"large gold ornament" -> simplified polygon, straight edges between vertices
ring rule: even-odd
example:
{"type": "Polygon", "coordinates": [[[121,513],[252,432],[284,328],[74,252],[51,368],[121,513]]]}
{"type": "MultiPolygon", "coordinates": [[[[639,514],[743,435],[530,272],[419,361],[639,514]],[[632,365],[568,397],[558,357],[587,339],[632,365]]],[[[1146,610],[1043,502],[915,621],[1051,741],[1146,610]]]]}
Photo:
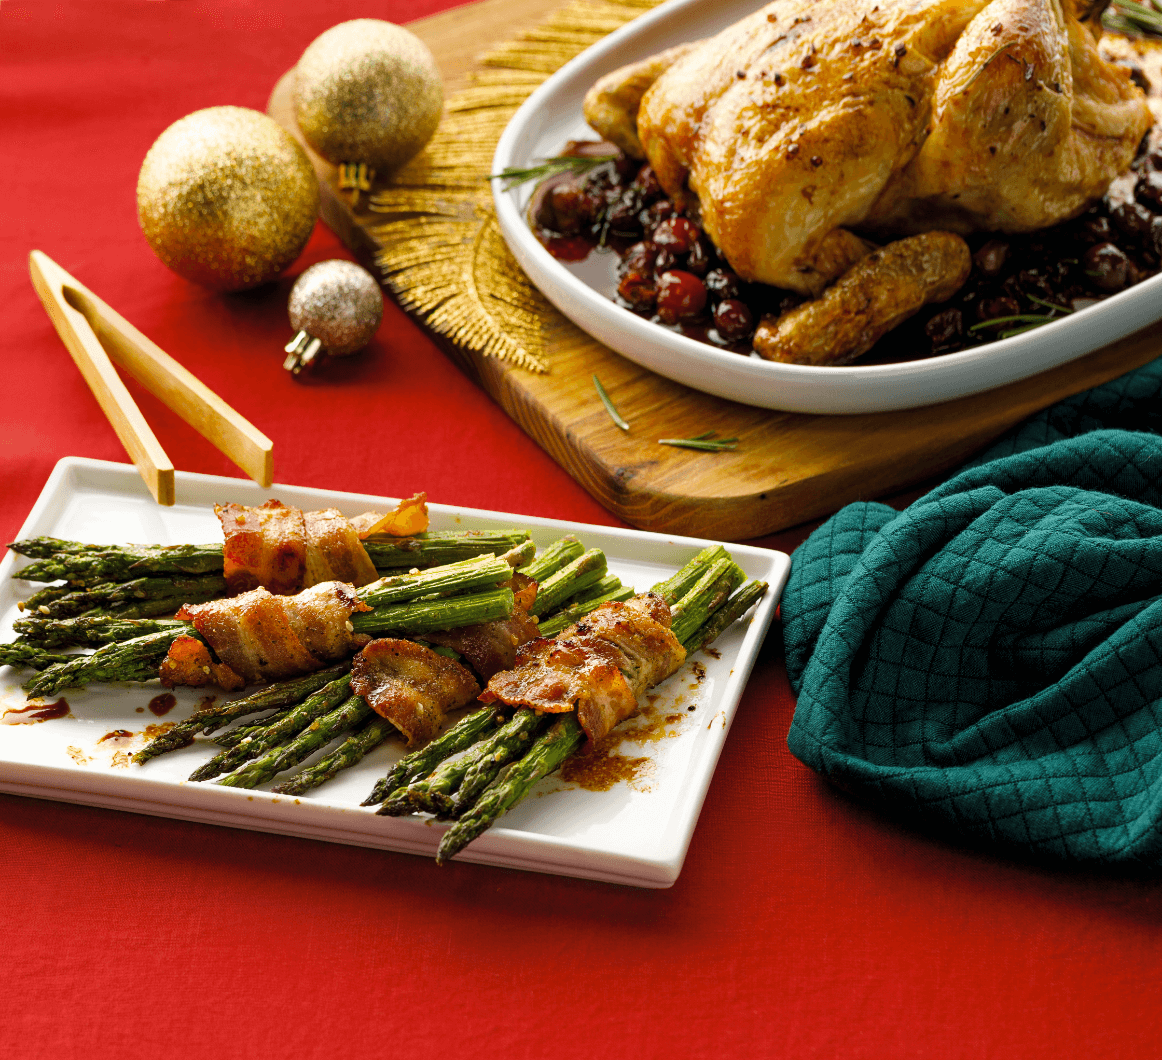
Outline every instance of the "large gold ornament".
{"type": "Polygon", "coordinates": [[[440,76],[431,52],[414,34],[394,24],[374,19],[359,19],[335,25],[310,44],[296,66],[295,107],[299,127],[309,144],[332,164],[365,163],[381,175],[404,164],[423,148],[437,128],[443,108],[443,92],[440,76]]]}
{"type": "Polygon", "coordinates": [[[299,256],[313,229],[320,199],[316,174],[302,147],[273,120],[257,111],[233,106],[220,106],[194,112],[167,128],[150,148],[142,165],[137,186],[138,217],[144,235],[161,261],[181,276],[212,289],[232,291],[253,287],[273,279],[299,256]]]}

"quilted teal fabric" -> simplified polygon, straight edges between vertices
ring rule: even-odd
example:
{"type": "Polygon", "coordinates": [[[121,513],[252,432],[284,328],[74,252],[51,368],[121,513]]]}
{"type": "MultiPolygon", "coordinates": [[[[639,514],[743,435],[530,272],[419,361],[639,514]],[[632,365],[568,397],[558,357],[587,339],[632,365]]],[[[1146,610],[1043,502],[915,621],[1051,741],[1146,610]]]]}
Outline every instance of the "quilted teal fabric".
{"type": "Polygon", "coordinates": [[[902,512],[872,502],[849,505],[822,526],[796,551],[781,608],[788,673],[799,698],[787,743],[795,755],[849,792],[960,839],[1075,862],[1162,866],[1162,435],[1162,362],[1058,404],[1012,431],[988,452],[902,512]]]}

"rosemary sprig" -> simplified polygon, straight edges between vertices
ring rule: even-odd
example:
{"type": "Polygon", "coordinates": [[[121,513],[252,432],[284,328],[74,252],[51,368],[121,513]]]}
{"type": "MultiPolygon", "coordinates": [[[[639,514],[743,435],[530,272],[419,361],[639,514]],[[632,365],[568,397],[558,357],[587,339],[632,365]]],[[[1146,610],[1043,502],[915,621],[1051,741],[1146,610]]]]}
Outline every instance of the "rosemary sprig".
{"type": "Polygon", "coordinates": [[[1044,300],[1030,294],[1026,296],[1031,302],[1051,310],[1055,310],[1067,314],[1071,314],[1074,309],[1044,300]]]}
{"type": "Polygon", "coordinates": [[[490,174],[487,179],[504,181],[503,190],[507,191],[516,186],[532,181],[541,182],[549,177],[568,172],[580,174],[611,160],[612,156],[556,156],[540,160],[540,164],[526,168],[507,168],[498,174],[490,174]]]}
{"type": "Polygon", "coordinates": [[[600,381],[597,375],[593,374],[592,378],[598,394],[608,413],[615,424],[621,429],[628,432],[630,429],[630,425],[618,412],[607,392],[600,381]]]}
{"type": "Polygon", "coordinates": [[[1162,9],[1155,0],[1145,0],[1138,2],[1134,0],[1118,0],[1103,13],[1103,24],[1112,31],[1162,34],[1162,9]]]}
{"type": "Polygon", "coordinates": [[[1027,323],[1038,326],[1056,319],[1046,314],[1018,314],[990,319],[968,327],[969,332],[973,332],[1009,323],[1027,323]]]}
{"type": "Polygon", "coordinates": [[[658,444],[704,451],[717,452],[737,449],[739,439],[735,437],[718,440],[716,431],[708,431],[701,435],[687,439],[667,438],[659,439],[658,444]]]}

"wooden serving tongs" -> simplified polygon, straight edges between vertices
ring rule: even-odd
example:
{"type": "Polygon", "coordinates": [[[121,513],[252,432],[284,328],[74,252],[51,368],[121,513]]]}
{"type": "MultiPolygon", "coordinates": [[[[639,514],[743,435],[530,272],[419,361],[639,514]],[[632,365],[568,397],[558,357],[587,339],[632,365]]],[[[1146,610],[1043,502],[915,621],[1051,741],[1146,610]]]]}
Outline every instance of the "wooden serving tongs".
{"type": "Polygon", "coordinates": [[[175,503],[174,468],[112,364],[117,363],[266,489],[272,484],[272,442],[193,375],[41,251],[33,249],[28,260],[32,282],[57,331],[157,503],[170,506],[175,503]]]}

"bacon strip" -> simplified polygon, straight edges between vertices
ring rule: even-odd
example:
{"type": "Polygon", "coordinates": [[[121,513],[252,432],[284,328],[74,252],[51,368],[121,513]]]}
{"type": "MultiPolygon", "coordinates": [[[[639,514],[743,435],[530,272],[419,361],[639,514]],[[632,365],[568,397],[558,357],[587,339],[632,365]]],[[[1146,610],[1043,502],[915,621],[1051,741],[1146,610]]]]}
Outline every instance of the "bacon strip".
{"type": "Polygon", "coordinates": [[[513,578],[504,584],[514,590],[514,611],[509,618],[454,629],[423,634],[423,640],[453,649],[465,657],[481,680],[487,681],[501,671],[511,669],[515,663],[518,648],[538,636],[537,621],[526,613],[535,600],[537,583],[521,574],[514,574],[513,578]]]}
{"type": "Polygon", "coordinates": [[[648,592],[626,602],[608,602],[559,634],[555,639],[539,638],[523,646],[517,654],[515,668],[492,676],[481,699],[553,713],[576,711],[581,728],[595,742],[637,711],[639,696],[675,672],[685,659],[685,651],[670,629],[670,611],[658,595],[648,592]]]}
{"type": "MultiPolygon", "coordinates": [[[[354,634],[349,619],[353,612],[370,610],[355,594],[353,586],[334,581],[320,584],[291,597],[273,595],[262,587],[228,598],[197,605],[183,605],[176,617],[189,620],[225,665],[247,683],[279,680],[318,669],[326,662],[341,658],[367,642],[365,637],[354,634]]],[[[189,671],[172,648],[161,668],[178,684],[180,675],[189,671]]]]}
{"type": "Polygon", "coordinates": [[[226,665],[214,661],[209,650],[202,641],[194,637],[182,636],[173,642],[159,669],[159,676],[162,684],[167,687],[183,686],[200,687],[213,683],[228,691],[235,691],[244,686],[244,681],[226,665]]]}
{"type": "Polygon", "coordinates": [[[338,580],[359,586],[375,581],[378,576],[354,525],[335,508],[306,512],[270,499],[259,508],[236,504],[214,505],[224,533],[224,575],[232,595],[263,587],[277,595],[289,595],[324,581],[338,580]]]}
{"type": "Polygon", "coordinates": [[[447,711],[465,706],[478,694],[480,687],[469,671],[462,665],[414,642],[388,638],[370,641],[355,658],[352,670],[352,691],[364,697],[375,711],[390,722],[406,737],[408,744],[427,742],[439,732],[447,711]]]}
{"type": "Polygon", "coordinates": [[[305,586],[311,586],[325,581],[336,580],[359,587],[375,581],[379,576],[354,527],[336,508],[304,512],[306,543],[305,586]]]}
{"type": "Polygon", "coordinates": [[[289,507],[276,500],[269,500],[259,508],[230,503],[214,506],[224,533],[224,575],[232,595],[263,587],[276,594],[292,594],[302,588],[306,561],[305,517],[300,509],[289,507]]]}

